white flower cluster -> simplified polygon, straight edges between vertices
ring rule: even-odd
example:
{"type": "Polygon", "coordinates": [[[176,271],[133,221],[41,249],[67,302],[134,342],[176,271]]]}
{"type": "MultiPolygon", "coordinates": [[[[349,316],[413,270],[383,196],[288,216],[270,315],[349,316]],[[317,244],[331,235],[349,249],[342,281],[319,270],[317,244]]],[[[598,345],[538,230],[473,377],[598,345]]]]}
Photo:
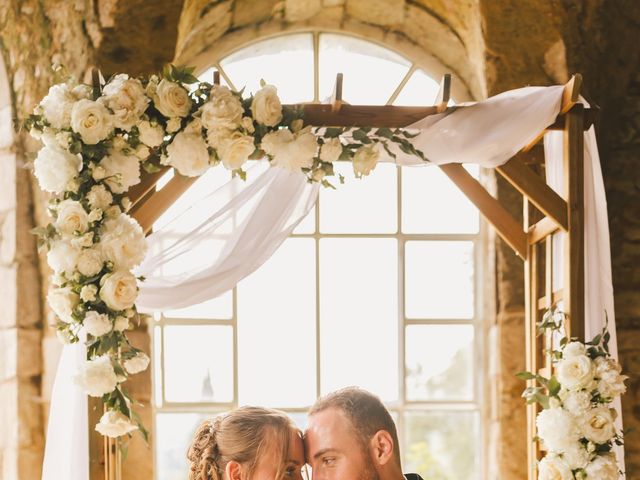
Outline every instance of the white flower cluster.
{"type": "Polygon", "coordinates": [[[583,480],[587,479],[608,480],[617,480],[620,476],[615,456],[612,452],[613,444],[621,440],[615,428],[616,411],[608,406],[614,398],[624,393],[626,389],[624,382],[627,377],[621,374],[621,366],[609,357],[607,349],[599,346],[599,339],[586,345],[576,341],[565,344],[561,351],[561,356],[555,366],[557,382],[553,387],[554,379],[549,383],[548,407],[539,413],[536,422],[538,436],[548,453],[538,464],[538,480],[583,480]]]}

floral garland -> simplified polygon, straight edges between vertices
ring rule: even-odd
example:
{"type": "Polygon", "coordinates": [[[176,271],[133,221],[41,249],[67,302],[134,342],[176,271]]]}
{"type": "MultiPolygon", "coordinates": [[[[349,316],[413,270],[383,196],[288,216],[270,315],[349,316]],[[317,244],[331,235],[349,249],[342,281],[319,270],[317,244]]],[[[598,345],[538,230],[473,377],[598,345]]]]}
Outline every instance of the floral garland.
{"type": "Polygon", "coordinates": [[[261,89],[248,99],[224,86],[200,82],[193,75],[193,69],[168,65],[160,75],[133,79],[125,74],[114,75],[104,86],[82,84],[68,77],[53,86],[23,125],[44,144],[34,163],[34,172],[42,189],[53,194],[48,209],[54,221],[33,231],[39,236],[39,246],[48,248],[47,260],[54,273],[47,299],[57,318],[56,329],[59,339],[65,343],[86,342],[87,360],[73,380],[91,396],[101,398],[107,409],[95,430],[114,439],[140,429],[146,439],[146,431],[131,407],[135,402],[125,391],[123,384],[129,376],[145,370],[149,364],[149,357],[130,343],[125,333],[139,317],[135,305],[139,279],[131,272],[146,256],[146,242],[142,228],[127,212],[131,205],[126,192],[140,181],[141,168],[148,172],[159,171],[161,164],[170,166],[183,176],[199,176],[218,164],[245,179],[243,167],[248,160],[267,158],[271,165],[303,173],[309,181],[334,188],[327,178],[334,175],[333,162],[351,160],[356,178],[368,175],[376,168],[382,148],[392,157],[391,144],[408,154],[427,160],[410,142],[411,134],[401,129],[359,127],[315,129],[304,125],[302,108],[282,107],[275,87],[261,82],[261,89]]]}
{"type": "MultiPolygon", "coordinates": [[[[523,394],[529,404],[538,402],[543,408],[536,418],[537,434],[547,452],[538,465],[538,480],[617,480],[621,476],[612,446],[623,444],[623,435],[615,429],[616,412],[610,405],[612,401],[626,392],[625,380],[629,377],[621,374],[621,368],[618,362],[611,357],[608,346],[610,336],[606,327],[593,340],[585,344],[562,337],[559,344],[561,349],[551,351],[556,373],[550,379],[531,372],[518,373],[518,377],[527,380],[536,380],[541,386],[533,386],[526,389],[523,394]]],[[[541,330],[550,330],[555,335],[563,335],[565,315],[557,310],[547,312],[540,326],[541,330]]]]}

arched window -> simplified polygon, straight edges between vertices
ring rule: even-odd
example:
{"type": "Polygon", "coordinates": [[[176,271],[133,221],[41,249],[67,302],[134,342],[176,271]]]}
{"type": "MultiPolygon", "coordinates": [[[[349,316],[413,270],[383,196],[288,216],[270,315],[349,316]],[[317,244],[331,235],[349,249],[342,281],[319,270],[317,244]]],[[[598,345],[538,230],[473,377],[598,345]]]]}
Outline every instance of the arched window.
{"type": "MultiPolygon", "coordinates": [[[[383,163],[363,182],[353,178],[346,163],[336,167],[348,180],[336,190],[324,189],[314,210],[267,263],[227,294],[205,304],[157,316],[154,329],[154,384],[156,415],[156,479],[171,480],[184,478],[186,447],[198,422],[240,404],[259,404],[284,409],[304,428],[307,408],[321,395],[346,385],[360,385],[383,398],[398,424],[405,470],[419,472],[427,479],[472,479],[481,477],[483,350],[480,256],[481,225],[478,212],[436,167],[406,169],[383,163]]],[[[311,32],[284,35],[251,44],[211,65],[221,71],[223,82],[236,89],[256,90],[261,79],[275,85],[284,103],[320,101],[330,96],[337,72],[344,73],[343,99],[354,104],[430,105],[437,94],[438,83],[411,61],[375,43],[332,33],[311,32]]],[[[179,202],[228,180],[228,171],[211,168],[179,202]]],[[[211,80],[210,69],[200,77],[211,80]]]]}

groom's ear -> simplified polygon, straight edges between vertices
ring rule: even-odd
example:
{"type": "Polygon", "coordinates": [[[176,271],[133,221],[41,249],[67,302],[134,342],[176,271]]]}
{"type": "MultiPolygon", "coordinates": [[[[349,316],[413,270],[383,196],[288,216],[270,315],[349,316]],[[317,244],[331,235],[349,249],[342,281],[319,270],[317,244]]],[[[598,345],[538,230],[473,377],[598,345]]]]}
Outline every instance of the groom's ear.
{"type": "Polygon", "coordinates": [[[225,470],[227,480],[242,480],[242,468],[239,462],[233,461],[229,461],[227,464],[225,470]]]}
{"type": "Polygon", "coordinates": [[[394,453],[394,442],[390,433],[385,430],[380,430],[375,433],[370,442],[372,449],[373,458],[376,463],[381,466],[386,464],[393,459],[394,453]]]}

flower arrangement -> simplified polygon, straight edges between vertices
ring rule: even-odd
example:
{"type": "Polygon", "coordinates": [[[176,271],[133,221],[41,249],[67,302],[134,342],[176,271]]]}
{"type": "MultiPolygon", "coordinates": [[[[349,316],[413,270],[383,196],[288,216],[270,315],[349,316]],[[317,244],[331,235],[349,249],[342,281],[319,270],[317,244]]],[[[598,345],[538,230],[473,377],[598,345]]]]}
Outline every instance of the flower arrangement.
{"type": "Polygon", "coordinates": [[[375,169],[383,148],[392,158],[391,144],[426,161],[424,154],[412,146],[410,132],[400,129],[356,127],[314,129],[304,125],[304,110],[296,107],[283,107],[275,87],[261,82],[261,90],[248,98],[223,86],[200,82],[193,75],[193,69],[168,65],[160,75],[133,79],[125,74],[115,75],[104,84],[85,85],[65,76],[60,83],[54,85],[24,123],[25,128],[44,144],[34,162],[34,172],[41,189],[52,194],[48,209],[52,222],[33,231],[39,236],[39,245],[48,249],[47,260],[54,273],[47,299],[58,321],[55,326],[59,339],[65,343],[86,342],[87,360],[74,379],[91,396],[100,397],[106,406],[106,412],[95,429],[105,436],[120,437],[138,429],[146,436],[144,428],[131,408],[134,402],[122,385],[128,377],[146,369],[150,358],[130,343],[126,333],[139,316],[135,305],[140,279],[131,272],[146,256],[146,244],[143,229],[127,212],[131,206],[127,191],[140,182],[141,170],[156,172],[163,165],[173,167],[180,175],[197,176],[218,165],[245,179],[243,167],[250,159],[267,159],[271,165],[302,173],[309,181],[332,187],[327,178],[334,175],[333,162],[351,160],[355,176],[360,178],[368,175],[375,169]]]}
{"type": "Polygon", "coordinates": [[[543,408],[536,418],[537,436],[547,453],[538,465],[538,480],[617,480],[621,476],[613,450],[614,444],[622,445],[623,435],[615,429],[616,411],[610,407],[611,402],[626,391],[624,382],[628,377],[621,374],[621,368],[617,361],[611,358],[608,346],[610,335],[606,328],[591,341],[585,344],[565,337],[563,325],[566,317],[556,309],[546,313],[540,326],[541,330],[550,330],[559,341],[559,350],[551,350],[555,374],[549,378],[530,372],[519,373],[518,377],[527,380],[534,380],[541,386],[530,386],[522,393],[528,404],[539,403],[543,408]]]}

